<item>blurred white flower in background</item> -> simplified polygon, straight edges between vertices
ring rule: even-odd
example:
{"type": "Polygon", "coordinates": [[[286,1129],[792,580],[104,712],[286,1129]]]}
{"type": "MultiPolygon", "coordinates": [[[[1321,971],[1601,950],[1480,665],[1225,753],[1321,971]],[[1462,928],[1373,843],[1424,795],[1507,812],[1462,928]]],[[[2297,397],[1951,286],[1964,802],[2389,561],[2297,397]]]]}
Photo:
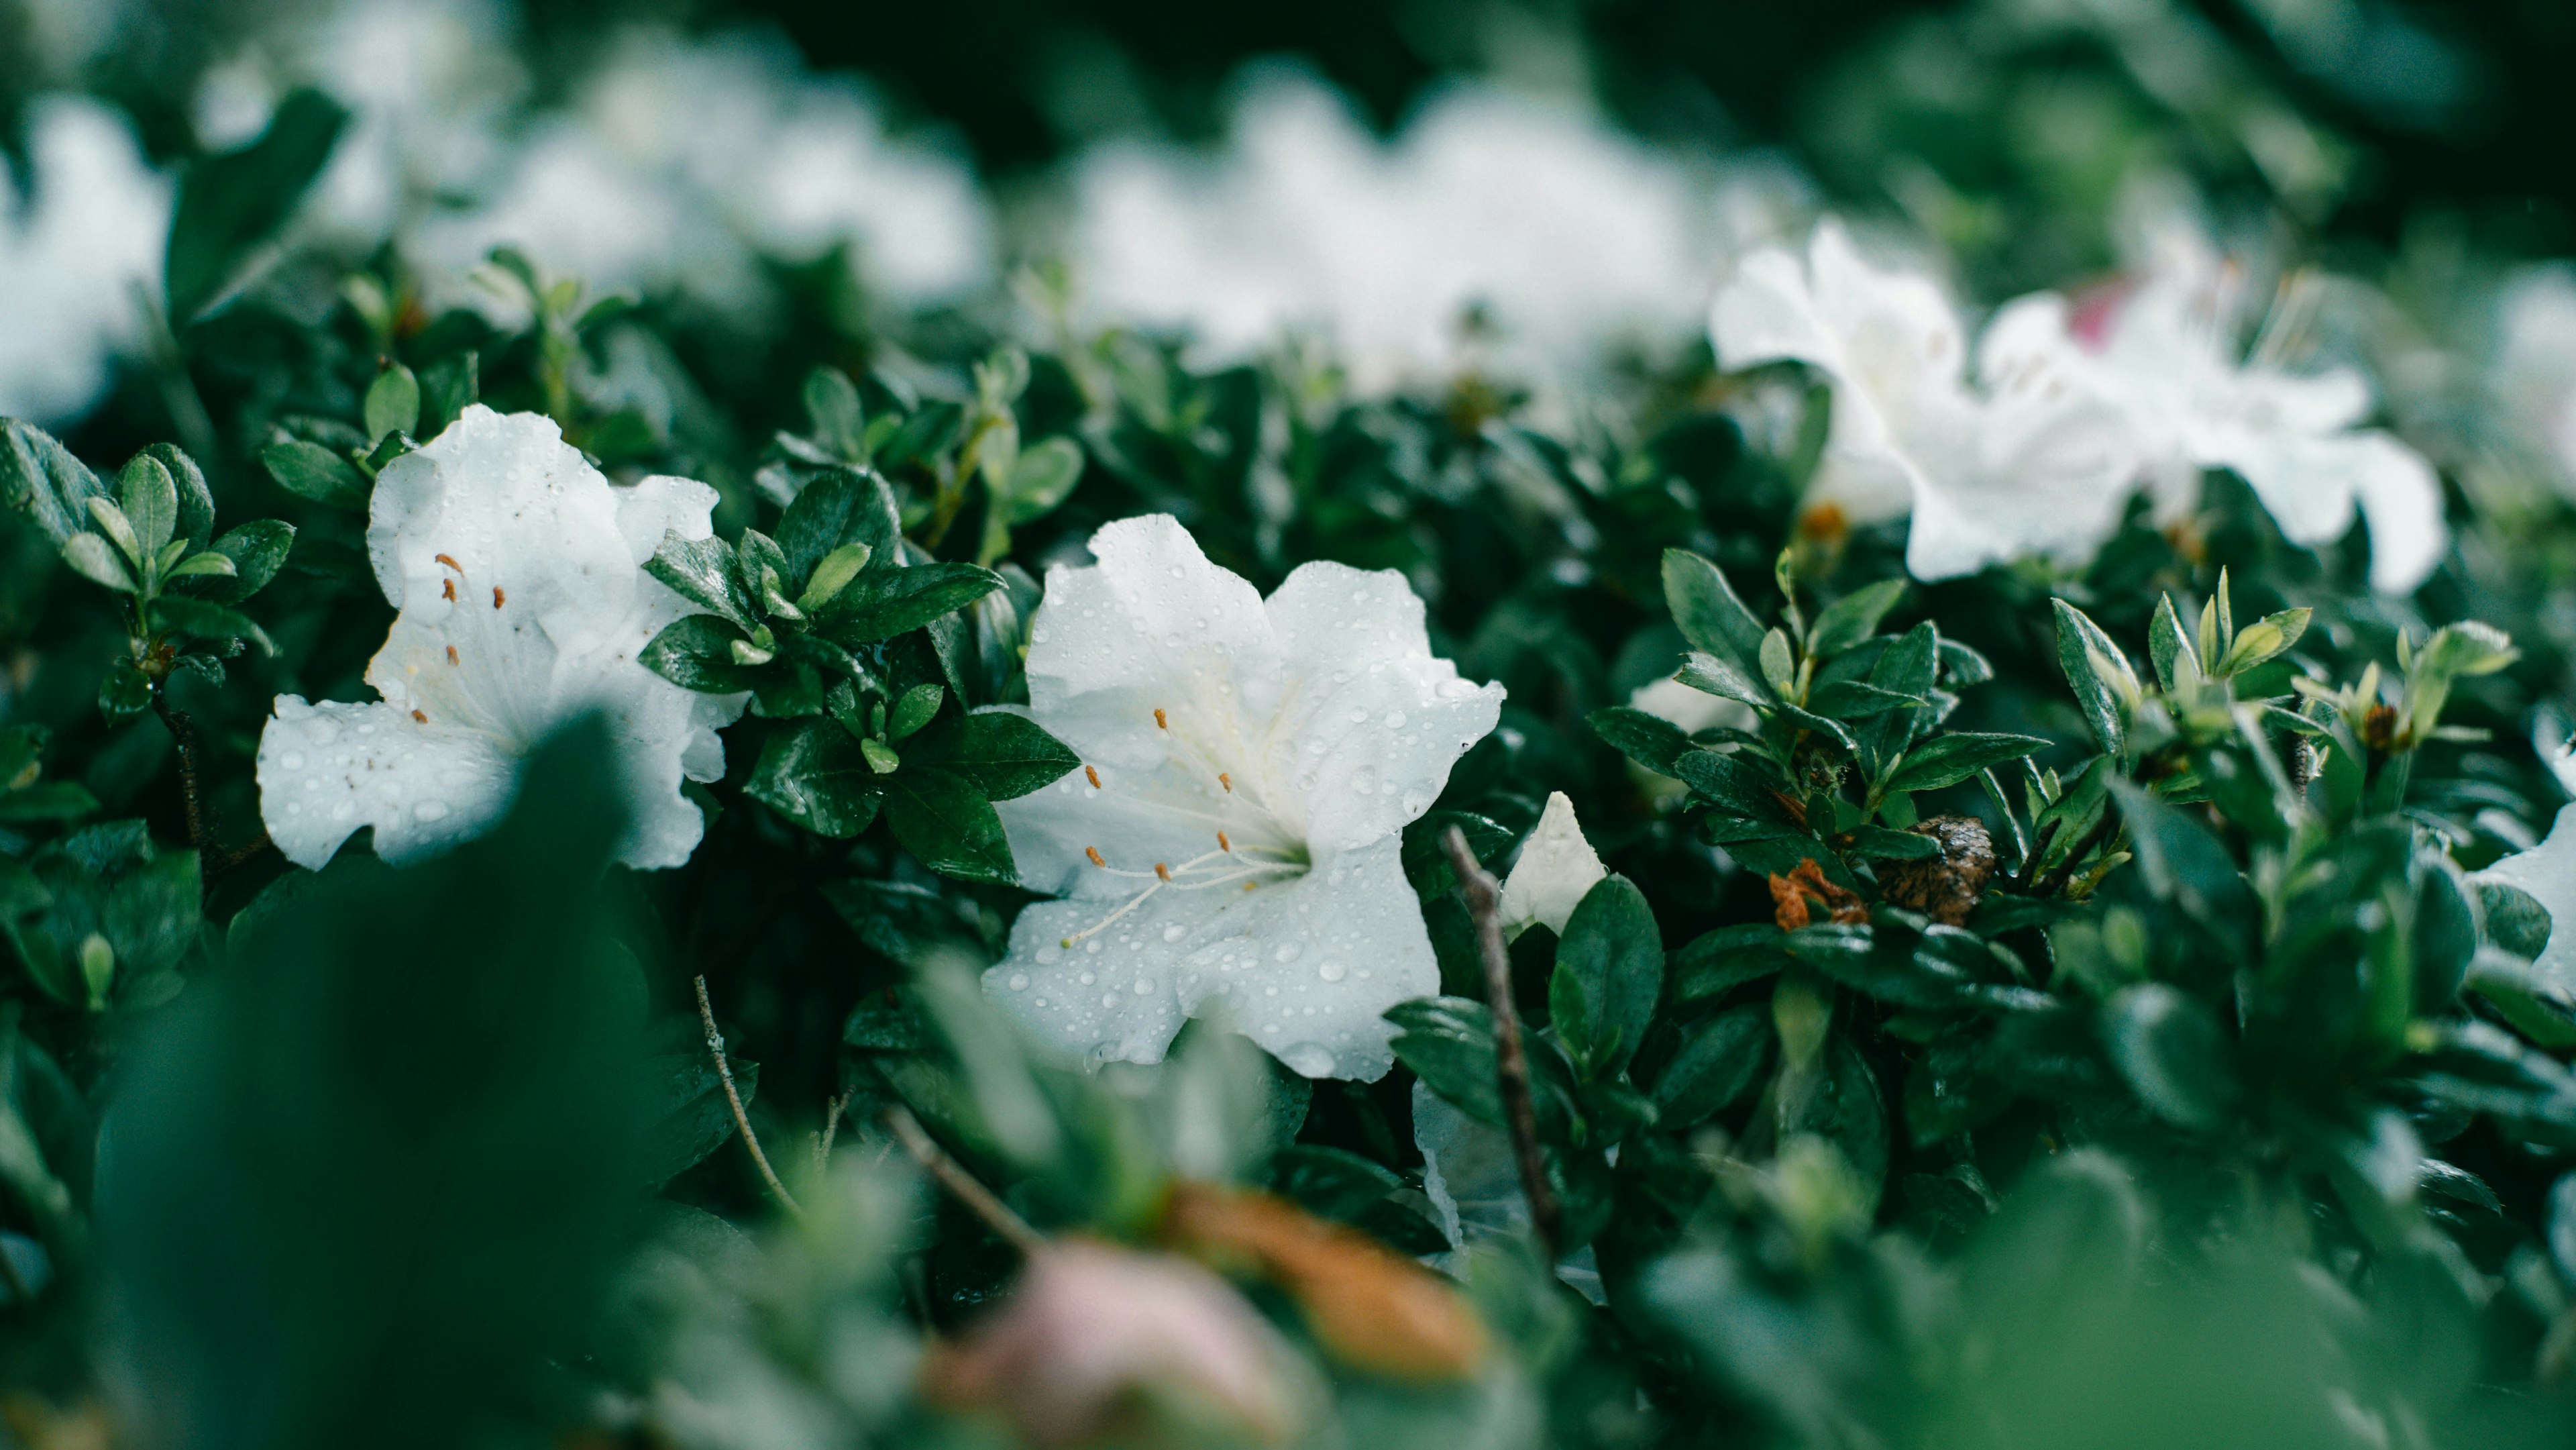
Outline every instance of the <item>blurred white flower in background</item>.
{"type": "Polygon", "coordinates": [[[1304,1076],[1378,1079],[1392,1064],[1386,1008],[1438,990],[1438,970],[1416,896],[1400,862],[1400,830],[1431,807],[1458,756],[1497,723],[1503,688],[1471,684],[1429,650],[1422,604],[1400,574],[1311,561],[1264,601],[1249,582],[1213,564],[1168,514],[1108,523],[1090,541],[1097,567],[1053,568],[1029,638],[1029,714],[1086,762],[1052,787],[997,805],[1025,885],[1067,899],[1032,904],[1015,921],[1007,959],[984,974],[984,989],[1047,1040],[1088,1061],[1159,1062],[1188,1017],[1214,1012],[1304,1076]]]}
{"type": "Polygon", "coordinates": [[[89,411],[107,389],[114,357],[137,338],[144,320],[137,289],[158,298],[172,194],[168,180],[147,166],[131,127],[121,115],[83,97],[47,96],[32,104],[27,127],[27,175],[0,163],[0,415],[59,425],[89,411]]]}
{"type": "Polygon", "coordinates": [[[2202,470],[2222,467],[2241,475],[2290,541],[2309,546],[2333,543],[2347,534],[2357,509],[2370,526],[2372,587],[2386,593],[2408,594],[2430,574],[2447,546],[2439,481],[2427,460],[2386,431],[2355,428],[2374,408],[2370,385],[2351,368],[2297,375],[2280,366],[2270,345],[2295,324],[2296,296],[2278,309],[2250,358],[2239,360],[2240,273],[2193,228],[2169,226],[2160,231],[2148,266],[2127,290],[2101,299],[2078,320],[2065,297],[2043,293],[2005,305],[1988,329],[1987,346],[2002,366],[2082,378],[2086,387],[2119,400],[2140,453],[2144,480],[2167,517],[2187,512],[2198,499],[2202,470]]]}
{"type": "Polygon", "coordinates": [[[1816,227],[1803,260],[1784,249],[1763,249],[1744,259],[1713,304],[1710,331],[1720,365],[1732,371],[1785,360],[1805,363],[1832,388],[1831,432],[1810,502],[1835,508],[1851,523],[1910,514],[1907,567],[1918,578],[1943,580],[2031,554],[2082,563],[2116,527],[2137,468],[2137,449],[2118,404],[2037,349],[1997,347],[1994,333],[1978,354],[1972,387],[1966,334],[1946,293],[1926,276],[1877,266],[1863,258],[1840,224],[1829,219],[1816,227]]]}
{"type": "Polygon", "coordinates": [[[2576,496],[2576,268],[2562,262],[2523,269],[2509,280],[2501,298],[2496,319],[2497,344],[2493,384],[2507,421],[2520,443],[2553,465],[2559,490],[2576,496]]]}
{"type": "Polygon", "coordinates": [[[763,302],[756,257],[806,264],[845,247],[854,277],[873,297],[912,308],[953,299],[990,281],[995,265],[994,223],[970,167],[942,148],[886,134],[871,95],[856,82],[810,75],[782,38],[741,34],[699,40],[649,28],[625,34],[567,111],[543,117],[484,199],[424,228],[419,247],[427,258],[460,275],[498,245],[518,246],[547,271],[581,276],[596,288],[680,289],[720,307],[755,308],[763,302]]]}
{"type": "Polygon", "coordinates": [[[540,414],[499,414],[477,404],[426,446],[387,465],[376,482],[367,536],[372,567],[398,618],[366,674],[381,701],[345,704],[279,696],[256,757],[264,823],[283,855],[317,870],[357,828],[372,826],[377,855],[400,865],[480,834],[507,809],[519,760],[554,727],[591,708],[605,714],[634,813],[619,859],[642,869],[679,866],[698,844],[704,818],[682,792],[682,781],[720,778],[724,752],[716,731],[740,714],[744,698],[701,695],[668,683],[636,661],[644,645],[691,606],[642,570],[668,531],[705,539],[717,494],[702,482],[663,476],[614,487],[540,414]]]}
{"type": "Polygon", "coordinates": [[[1571,365],[1631,336],[1651,340],[1685,336],[1707,298],[1713,218],[1702,189],[1682,165],[1576,111],[1490,89],[1460,86],[1432,97],[1390,142],[1371,135],[1336,90],[1301,74],[1274,69],[1252,73],[1233,113],[1230,142],[1215,156],[1125,142],[1096,147],[1075,166],[1076,212],[1066,244],[1077,287],[1095,320],[1186,332],[1209,361],[1243,359],[1296,332],[1327,339],[1367,392],[1448,373],[1479,349],[1534,365],[1571,365]],[[1470,339],[1471,318],[1492,329],[1488,338],[1470,339]]]}

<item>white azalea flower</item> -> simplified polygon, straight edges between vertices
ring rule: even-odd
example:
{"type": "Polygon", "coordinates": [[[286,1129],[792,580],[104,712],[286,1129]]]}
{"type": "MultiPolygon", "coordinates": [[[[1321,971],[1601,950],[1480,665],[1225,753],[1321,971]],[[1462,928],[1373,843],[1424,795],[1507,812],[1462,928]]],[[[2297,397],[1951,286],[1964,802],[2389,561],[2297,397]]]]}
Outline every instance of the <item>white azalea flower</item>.
{"type": "Polygon", "coordinates": [[[2539,845],[2500,860],[2481,874],[2482,878],[2518,888],[2533,896],[2552,916],[2552,930],[2535,966],[2546,979],[2576,991],[2576,803],[2561,808],[2548,835],[2539,845]]]}
{"type": "Polygon", "coordinates": [[[1030,905],[1015,923],[1008,958],[985,974],[985,988],[1049,1040],[1091,1061],[1158,1062],[1188,1016],[1216,1013],[1303,1075],[1376,1079],[1392,1064],[1386,1008],[1439,989],[1436,961],[1399,857],[1399,830],[1431,807],[1457,757],[1496,724],[1503,688],[1470,684],[1429,651],[1421,603],[1397,572],[1304,564],[1265,602],[1245,579],[1210,563],[1174,518],[1158,515],[1107,524],[1092,537],[1096,567],[1051,569],[1027,659],[1032,718],[1081,755],[1086,767],[1046,790],[997,804],[1024,882],[1067,899],[1030,905]]]}
{"type": "Polygon", "coordinates": [[[2557,465],[2559,490],[2576,494],[2576,270],[2562,262],[2524,269],[2510,280],[2499,303],[2494,385],[2509,424],[2525,445],[2557,465]]]}
{"type": "Polygon", "coordinates": [[[2425,459],[2384,431],[2354,428],[2372,410],[2372,390],[2359,374],[2346,368],[2299,376],[2262,361],[2239,361],[2229,268],[2198,237],[2167,231],[2155,250],[2155,263],[2136,290],[2113,301],[2077,335],[2065,298],[2045,293],[2006,305],[1988,331],[1988,345],[2005,366],[2073,376],[2122,401],[2147,480],[2167,512],[2195,501],[2202,469],[2227,468],[2244,478],[2289,540],[2311,546],[2337,541],[2350,529],[2357,508],[2370,525],[2372,587],[2386,593],[2410,593],[2432,572],[2446,547],[2439,480],[2425,459]]]}
{"type": "Polygon", "coordinates": [[[1551,792],[1540,819],[1524,844],[1501,890],[1499,910],[1507,936],[1516,937],[1534,925],[1544,925],[1561,936],[1572,913],[1589,890],[1609,873],[1583,834],[1570,799],[1562,792],[1551,792]]]}
{"type": "Polygon", "coordinates": [[[1628,337],[1681,339],[1708,295],[1712,210],[1677,163],[1583,115],[1487,88],[1460,85],[1432,98],[1393,141],[1379,141],[1331,86],[1296,72],[1248,75],[1222,153],[1211,157],[1124,142],[1095,149],[1078,164],[1069,261],[1088,305],[1105,321],[1186,331],[1207,362],[1239,360],[1300,331],[1326,338],[1365,392],[1452,373],[1471,353],[1464,323],[1475,312],[1494,325],[1515,366],[1564,365],[1628,337]]]}
{"type": "Polygon", "coordinates": [[[148,167],[131,129],[120,116],[84,98],[46,97],[31,107],[27,137],[28,175],[16,175],[0,160],[0,415],[56,424],[85,414],[108,388],[112,359],[140,330],[135,289],[158,292],[171,206],[170,184],[148,167]]]}
{"type": "Polygon", "coordinates": [[[1877,268],[1861,257],[1840,225],[1828,219],[1815,228],[1805,260],[1772,248],[1747,257],[1711,308],[1712,339],[1721,365],[1731,371],[1790,359],[1822,374],[1832,389],[1832,429],[1812,500],[1858,523],[1911,513],[1907,563],[1918,579],[1947,579],[2028,554],[2081,562],[2118,526],[2137,457],[2122,410],[2072,373],[2025,351],[1980,350],[1973,389],[1965,334],[1949,299],[1926,277],[1877,268]]]}
{"type": "Polygon", "coordinates": [[[716,730],[740,714],[743,698],[700,695],[671,684],[636,663],[642,647],[690,606],[642,570],[667,531],[707,538],[715,491],[693,480],[656,476],[631,487],[614,487],[539,414],[502,415],[476,405],[425,447],[388,465],[376,482],[367,542],[376,577],[399,616],[366,675],[383,700],[349,704],[280,696],[257,753],[263,816],[271,837],[290,860],[318,869],[358,827],[373,826],[377,854],[398,864],[444,849],[489,827],[509,804],[517,761],[556,724],[593,708],[608,717],[635,815],[620,859],[645,869],[685,862],[704,828],[700,811],[681,794],[681,779],[719,779],[724,757],[716,730]]]}

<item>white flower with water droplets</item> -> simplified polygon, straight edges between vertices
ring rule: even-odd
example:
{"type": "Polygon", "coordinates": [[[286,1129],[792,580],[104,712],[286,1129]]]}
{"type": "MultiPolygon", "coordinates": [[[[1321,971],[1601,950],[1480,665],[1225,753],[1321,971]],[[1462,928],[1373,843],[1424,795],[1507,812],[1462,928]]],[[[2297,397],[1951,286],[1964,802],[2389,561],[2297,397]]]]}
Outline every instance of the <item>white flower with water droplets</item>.
{"type": "Polygon", "coordinates": [[[555,725],[591,708],[607,718],[635,814],[620,859],[642,869],[675,866],[686,860],[703,832],[701,811],[681,794],[682,779],[719,779],[724,758],[716,730],[740,714],[743,698],[700,695],[671,684],[637,663],[643,646],[691,607],[642,569],[668,530],[704,539],[717,495],[706,484],[667,476],[614,487],[539,414],[500,415],[477,404],[425,447],[388,464],[376,483],[367,540],[376,579],[400,613],[366,675],[381,702],[313,702],[282,695],[262,736],[256,767],[264,820],[278,848],[295,863],[318,869],[360,826],[373,826],[376,853],[398,864],[444,849],[489,827],[508,805],[518,760],[555,725]]]}
{"type": "Polygon", "coordinates": [[[2534,897],[2552,916],[2552,930],[2535,964],[2542,976],[2564,988],[2576,992],[2576,804],[2562,807],[2547,838],[2538,845],[2498,861],[2479,876],[2483,879],[2515,887],[2534,897]]]}
{"type": "Polygon", "coordinates": [[[984,976],[986,989],[1051,1041],[1091,1061],[1158,1062],[1188,1016],[1217,1014],[1303,1075],[1376,1079],[1392,1064],[1386,1008],[1438,990],[1437,963],[1399,856],[1399,831],[1430,808],[1457,757],[1496,725],[1503,689],[1469,683],[1429,651],[1421,602],[1398,574],[1320,562],[1300,566],[1266,602],[1245,579],[1210,563],[1176,520],[1162,514],[1106,524],[1091,540],[1097,567],[1051,569],[1027,659],[1032,718],[1082,756],[1085,768],[1032,795],[997,804],[1024,882],[1067,899],[1031,905],[1015,923],[1009,957],[984,976]]]}
{"type": "Polygon", "coordinates": [[[1552,792],[1501,889],[1499,909],[1507,936],[1516,937],[1534,925],[1544,925],[1561,936],[1570,917],[1588,891],[1609,873],[1584,835],[1570,800],[1563,792],[1552,792]]]}
{"type": "Polygon", "coordinates": [[[1832,388],[1831,433],[1811,500],[1859,523],[1911,513],[1906,563],[1918,579],[1948,579],[2029,554],[2081,562],[2117,527],[2136,469],[2136,453],[2122,409],[2070,370],[2045,366],[2045,358],[1980,349],[1972,389],[1966,337],[1950,301],[1929,278],[1878,268],[1863,258],[1837,222],[1817,226],[1804,261],[1783,250],[1766,249],[1746,258],[1712,306],[1712,340],[1722,367],[1733,370],[1793,359],[1818,371],[1832,388]]]}
{"type": "Polygon", "coordinates": [[[2372,588],[2392,595],[2412,592],[2435,569],[2447,545],[2439,480],[2427,460],[2386,431],[2354,427],[2373,410],[2372,391],[2362,375],[2347,368],[2297,375],[2278,365],[2258,342],[2253,358],[2240,359],[2236,343],[2238,273],[2195,232],[2170,227],[2157,236],[2153,260],[2134,289],[2077,320],[2065,298],[2050,293],[2026,297],[2004,306],[1986,332],[1985,354],[2002,367],[2084,379],[2084,385],[2118,399],[2139,447],[2143,477],[2166,514],[2196,502],[2202,469],[2226,468],[2243,477],[2289,541],[2310,546],[2336,542],[2351,528],[2357,508],[2370,527],[2372,588]]]}

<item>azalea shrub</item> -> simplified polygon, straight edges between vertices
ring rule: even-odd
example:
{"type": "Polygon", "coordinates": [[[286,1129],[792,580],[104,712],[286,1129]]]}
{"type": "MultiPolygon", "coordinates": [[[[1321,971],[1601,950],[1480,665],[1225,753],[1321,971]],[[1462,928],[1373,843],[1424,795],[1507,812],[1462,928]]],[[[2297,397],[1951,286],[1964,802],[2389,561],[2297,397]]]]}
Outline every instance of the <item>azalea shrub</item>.
{"type": "MultiPolygon", "coordinates": [[[[380,2],[289,22],[242,16],[185,121],[57,87],[28,106],[21,186],[0,201],[0,1437],[29,1447],[525,1443],[641,1445],[2546,1446],[2576,1431],[2576,838],[2568,596],[2576,307],[2564,271],[2371,254],[2282,148],[2323,125],[2251,72],[2140,90],[2148,50],[2225,44],[2158,5],[2115,25],[1994,6],[1984,28],[1913,31],[1920,52],[2013,65],[2074,35],[2123,190],[2039,185],[1997,101],[1912,158],[1908,49],[1856,51],[1851,76],[1884,82],[1799,155],[1716,164],[1500,87],[1456,86],[1381,140],[1311,74],[1248,72],[1213,150],[1103,139],[1024,192],[984,185],[946,143],[765,33],[613,29],[574,61],[489,13],[380,2]],[[1838,178],[1857,146],[1915,162],[1882,192],[1838,178]],[[2020,219],[2018,240],[1924,199],[2020,219]],[[356,85],[354,55],[412,83],[356,85]]],[[[92,74],[176,63],[101,40],[92,74]]]]}

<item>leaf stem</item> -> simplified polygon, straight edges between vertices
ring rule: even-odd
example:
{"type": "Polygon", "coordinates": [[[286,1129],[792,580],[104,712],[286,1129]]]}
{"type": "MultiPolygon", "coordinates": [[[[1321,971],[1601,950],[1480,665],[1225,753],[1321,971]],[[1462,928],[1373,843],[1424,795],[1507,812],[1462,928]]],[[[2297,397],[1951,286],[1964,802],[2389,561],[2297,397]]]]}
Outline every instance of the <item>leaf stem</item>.
{"type": "Polygon", "coordinates": [[[887,1110],[885,1122],[915,1162],[952,1196],[977,1216],[998,1237],[1010,1243],[1025,1256],[1033,1256],[1044,1248],[1047,1240],[936,1143],[915,1117],[899,1104],[887,1110]]]}
{"type": "Polygon", "coordinates": [[[782,1205],[800,1221],[804,1216],[801,1206],[779,1178],[766,1156],[749,1122],[731,1071],[723,1039],[716,1024],[704,975],[694,978],[695,995],[705,1033],[705,1041],[736,1125],[750,1156],[766,1185],[782,1205]]]}
{"type": "Polygon", "coordinates": [[[1496,1078],[1521,1183],[1542,1248],[1552,1264],[1561,1240],[1561,1209],[1547,1176],[1539,1141],[1529,1069],[1520,1024],[1513,1001],[1509,958],[1499,915],[1499,886],[1478,862],[1462,831],[1453,825],[1444,830],[1442,841],[1475,926],[1496,1042],[1496,1078]]]}

